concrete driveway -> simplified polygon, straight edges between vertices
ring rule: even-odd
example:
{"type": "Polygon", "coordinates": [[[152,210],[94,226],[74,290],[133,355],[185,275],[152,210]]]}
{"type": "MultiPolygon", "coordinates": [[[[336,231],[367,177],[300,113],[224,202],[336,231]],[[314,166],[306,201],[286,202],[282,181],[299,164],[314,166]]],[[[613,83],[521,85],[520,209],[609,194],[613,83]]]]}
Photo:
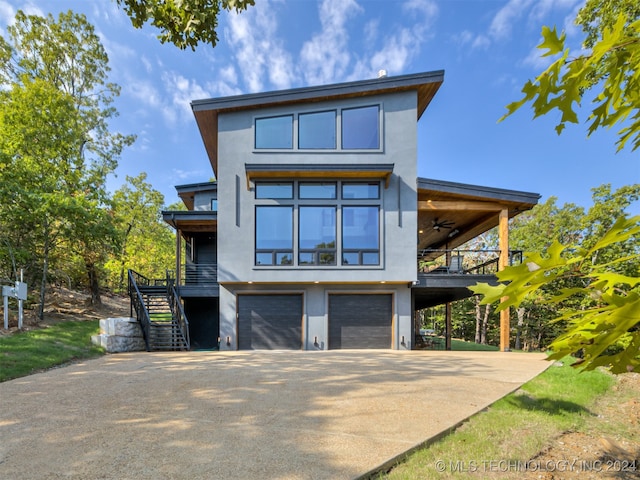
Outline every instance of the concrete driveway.
{"type": "Polygon", "coordinates": [[[116,354],[0,384],[0,479],[348,479],[362,476],[469,417],[539,374],[549,365],[543,354],[425,351],[402,352],[372,351],[293,352],[289,351],[154,353],[116,354]]]}

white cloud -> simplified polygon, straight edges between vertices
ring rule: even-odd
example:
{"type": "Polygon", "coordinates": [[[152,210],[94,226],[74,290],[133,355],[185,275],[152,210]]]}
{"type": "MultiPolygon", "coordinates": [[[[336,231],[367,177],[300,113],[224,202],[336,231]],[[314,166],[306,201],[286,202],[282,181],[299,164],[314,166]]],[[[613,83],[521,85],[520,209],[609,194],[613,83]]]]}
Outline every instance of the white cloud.
{"type": "Polygon", "coordinates": [[[348,46],[349,33],[346,23],[349,18],[364,10],[353,0],[323,0],[320,6],[320,20],[322,29],[308,41],[304,43],[300,52],[300,62],[306,83],[313,85],[330,83],[344,77],[350,62],[349,45],[348,46]]]}
{"type": "Polygon", "coordinates": [[[163,106],[163,111],[167,119],[187,122],[192,120],[192,114],[190,102],[195,99],[209,98],[211,95],[194,80],[191,80],[173,71],[167,71],[162,73],[162,80],[165,91],[164,97],[171,100],[163,106]]]}
{"type": "Polygon", "coordinates": [[[502,7],[494,17],[489,28],[489,35],[496,40],[501,40],[510,36],[513,24],[517,20],[523,16],[525,10],[532,4],[533,0],[510,0],[503,8],[502,7]]]}
{"type": "Polygon", "coordinates": [[[4,25],[11,25],[14,21],[16,12],[12,5],[11,5],[5,1],[0,0],[0,22],[4,25]]]}
{"type": "MultiPolygon", "coordinates": [[[[401,74],[419,53],[421,47],[430,36],[429,32],[438,14],[438,7],[432,0],[410,0],[402,5],[403,19],[412,18],[412,22],[403,26],[398,26],[388,30],[396,33],[379,37],[379,43],[383,47],[366,53],[368,60],[360,60],[349,78],[355,80],[374,77],[377,71],[384,69],[391,75],[401,74]]],[[[376,44],[372,40],[369,44],[376,44]]]]}
{"type": "Polygon", "coordinates": [[[554,9],[563,10],[576,8],[580,8],[584,5],[584,0],[538,0],[538,2],[533,6],[529,15],[529,19],[537,25],[541,23],[539,22],[554,9]]]}
{"type": "Polygon", "coordinates": [[[522,60],[522,64],[526,66],[531,67],[536,71],[543,71],[554,61],[556,57],[542,57],[543,51],[535,47],[530,50],[528,55],[522,60]]]}
{"type": "Polygon", "coordinates": [[[240,14],[229,13],[229,29],[225,32],[229,46],[233,51],[244,81],[247,85],[249,92],[263,91],[266,77],[272,85],[279,89],[290,87],[294,80],[291,56],[282,46],[282,42],[277,38],[277,11],[272,4],[265,0],[240,14]]]}

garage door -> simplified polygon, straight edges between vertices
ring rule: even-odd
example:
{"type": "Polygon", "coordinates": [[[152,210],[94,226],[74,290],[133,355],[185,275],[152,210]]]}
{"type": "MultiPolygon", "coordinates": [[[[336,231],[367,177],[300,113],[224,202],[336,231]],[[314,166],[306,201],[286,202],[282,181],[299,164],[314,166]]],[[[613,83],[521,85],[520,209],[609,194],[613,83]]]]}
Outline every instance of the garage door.
{"type": "Polygon", "coordinates": [[[297,294],[293,295],[238,295],[238,340],[240,349],[302,349],[302,295],[297,294]]]}
{"type": "Polygon", "coordinates": [[[329,299],[329,349],[378,349],[391,348],[392,340],[392,294],[330,294],[329,299]]]}

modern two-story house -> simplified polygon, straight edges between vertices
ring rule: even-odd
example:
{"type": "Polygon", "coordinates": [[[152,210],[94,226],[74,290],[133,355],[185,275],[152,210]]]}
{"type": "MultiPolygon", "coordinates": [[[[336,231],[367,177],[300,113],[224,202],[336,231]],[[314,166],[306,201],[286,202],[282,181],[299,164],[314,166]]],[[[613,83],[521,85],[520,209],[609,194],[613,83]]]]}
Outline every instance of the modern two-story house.
{"type": "Polygon", "coordinates": [[[481,280],[493,281],[495,276],[466,268],[454,248],[499,224],[501,243],[496,259],[504,266],[508,261],[508,219],[536,205],[538,194],[418,178],[417,125],[444,80],[443,70],[321,86],[192,101],[192,108],[216,181],[175,187],[189,210],[163,212],[164,219],[177,230],[176,289],[188,326],[191,348],[248,349],[295,349],[314,350],[364,348],[409,350],[415,347],[415,310],[471,295],[467,287],[481,280]],[[437,257],[445,259],[440,267],[428,270],[437,257]]]}

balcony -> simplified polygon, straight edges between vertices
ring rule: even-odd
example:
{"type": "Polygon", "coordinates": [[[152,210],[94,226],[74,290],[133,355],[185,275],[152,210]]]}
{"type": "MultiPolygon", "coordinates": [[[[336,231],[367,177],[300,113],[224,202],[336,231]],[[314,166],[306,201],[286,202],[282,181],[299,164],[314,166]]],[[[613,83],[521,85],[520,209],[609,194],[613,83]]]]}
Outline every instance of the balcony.
{"type": "MultiPolygon", "coordinates": [[[[472,293],[469,287],[478,283],[487,283],[495,285],[497,281],[496,274],[498,270],[499,250],[469,250],[423,249],[418,252],[418,269],[417,282],[413,288],[416,310],[438,305],[470,297],[472,293]]],[[[509,264],[522,263],[522,251],[511,251],[509,257],[509,264]]]]}
{"type": "Polygon", "coordinates": [[[189,263],[181,265],[179,274],[176,279],[176,286],[181,297],[215,297],[219,296],[219,287],[217,273],[217,263],[189,263]]]}

